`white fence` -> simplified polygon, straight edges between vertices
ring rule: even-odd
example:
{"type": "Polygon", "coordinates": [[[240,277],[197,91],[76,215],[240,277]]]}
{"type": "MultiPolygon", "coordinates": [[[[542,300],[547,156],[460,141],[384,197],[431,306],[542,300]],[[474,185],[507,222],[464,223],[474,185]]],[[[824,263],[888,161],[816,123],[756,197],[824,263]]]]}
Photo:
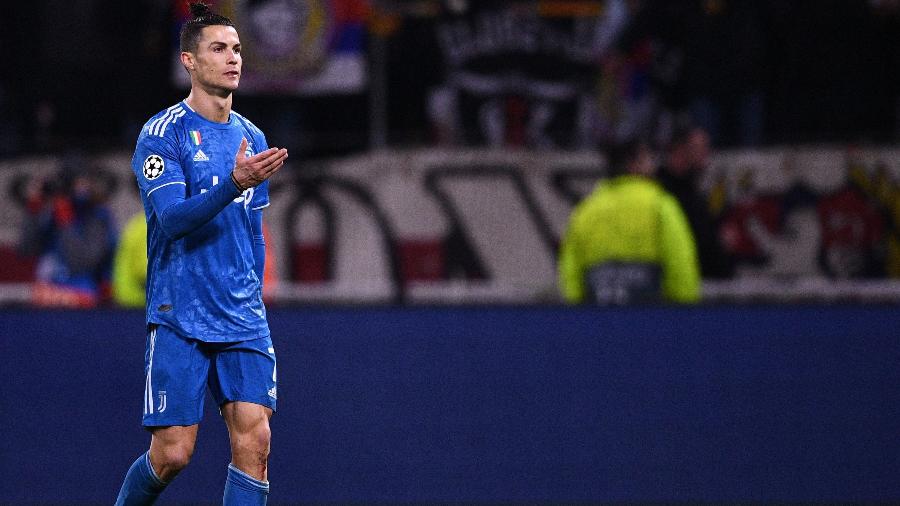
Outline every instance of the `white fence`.
{"type": "MultiPolygon", "coordinates": [[[[604,175],[604,158],[594,153],[423,150],[379,152],[312,163],[294,160],[272,180],[272,205],[266,213],[270,247],[274,248],[278,281],[275,298],[282,303],[557,303],[555,250],[573,205],[604,175]]],[[[704,282],[704,299],[711,302],[868,301],[900,302],[900,284],[892,280],[891,242],[896,234],[892,221],[900,207],[895,197],[900,177],[900,151],[889,149],[846,150],[829,147],[794,147],[754,151],[723,152],[715,155],[701,187],[711,195],[711,205],[721,211],[723,222],[739,229],[744,254],[751,249],[755,259],[739,263],[735,280],[704,282]],[[847,193],[851,174],[860,187],[853,192],[879,215],[874,225],[853,214],[856,208],[827,208],[828,202],[847,193]],[[854,269],[853,258],[873,254],[883,272],[876,277],[854,269]],[[790,200],[798,188],[814,198],[812,205],[792,206],[790,200]],[[853,237],[874,227],[880,232],[874,245],[853,237]]],[[[40,175],[53,178],[61,165],[55,156],[0,161],[0,182],[7,191],[0,205],[0,246],[15,247],[23,210],[12,192],[17,180],[40,175]]],[[[141,208],[130,168],[130,153],[110,153],[90,160],[113,175],[118,183],[108,201],[120,225],[141,208]]],[[[0,302],[26,301],[30,294],[27,285],[0,285],[0,302]]]]}

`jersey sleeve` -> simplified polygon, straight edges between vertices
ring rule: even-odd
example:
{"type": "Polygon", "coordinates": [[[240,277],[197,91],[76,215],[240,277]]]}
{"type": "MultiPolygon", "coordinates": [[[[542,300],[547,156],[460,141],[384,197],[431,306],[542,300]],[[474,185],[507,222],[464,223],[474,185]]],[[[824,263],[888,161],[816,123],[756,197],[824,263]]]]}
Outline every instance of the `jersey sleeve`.
{"type": "Polygon", "coordinates": [[[142,192],[149,196],[154,191],[164,186],[177,185],[185,185],[185,177],[180,161],[179,150],[173,137],[162,137],[146,133],[139,138],[132,161],[132,168],[135,174],[139,186],[142,192]]]}
{"type": "Polygon", "coordinates": [[[253,211],[258,211],[270,205],[269,197],[269,181],[267,180],[255,188],[250,207],[253,211]]]}

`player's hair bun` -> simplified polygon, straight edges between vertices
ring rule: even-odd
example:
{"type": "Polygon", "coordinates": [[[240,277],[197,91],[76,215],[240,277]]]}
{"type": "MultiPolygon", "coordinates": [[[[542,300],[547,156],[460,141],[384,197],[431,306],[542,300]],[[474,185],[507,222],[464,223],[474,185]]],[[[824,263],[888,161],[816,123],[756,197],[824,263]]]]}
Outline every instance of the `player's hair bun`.
{"type": "Polygon", "coordinates": [[[189,4],[189,8],[192,15],[193,19],[199,19],[203,17],[211,15],[212,13],[210,9],[210,6],[202,2],[192,2],[189,4]]]}

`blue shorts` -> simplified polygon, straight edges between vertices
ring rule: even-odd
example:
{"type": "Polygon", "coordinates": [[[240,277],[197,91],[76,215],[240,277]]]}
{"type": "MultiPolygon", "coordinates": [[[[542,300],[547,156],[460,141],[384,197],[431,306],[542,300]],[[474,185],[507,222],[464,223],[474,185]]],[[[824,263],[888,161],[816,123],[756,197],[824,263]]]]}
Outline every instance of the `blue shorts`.
{"type": "Polygon", "coordinates": [[[205,390],[208,385],[217,406],[232,401],[243,401],[262,405],[275,410],[277,397],[276,376],[276,361],[271,337],[236,342],[212,343],[182,337],[166,326],[151,325],[148,332],[145,356],[145,384],[143,408],[143,426],[185,426],[199,423],[203,415],[205,390]]]}

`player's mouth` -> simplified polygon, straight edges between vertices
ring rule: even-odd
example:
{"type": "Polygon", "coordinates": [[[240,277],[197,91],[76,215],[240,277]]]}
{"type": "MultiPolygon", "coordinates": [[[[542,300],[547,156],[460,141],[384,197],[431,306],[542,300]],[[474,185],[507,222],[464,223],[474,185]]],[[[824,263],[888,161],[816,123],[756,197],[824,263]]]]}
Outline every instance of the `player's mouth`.
{"type": "Polygon", "coordinates": [[[237,71],[229,71],[225,72],[225,74],[226,76],[234,78],[235,77],[239,77],[240,75],[241,74],[237,71]]]}

